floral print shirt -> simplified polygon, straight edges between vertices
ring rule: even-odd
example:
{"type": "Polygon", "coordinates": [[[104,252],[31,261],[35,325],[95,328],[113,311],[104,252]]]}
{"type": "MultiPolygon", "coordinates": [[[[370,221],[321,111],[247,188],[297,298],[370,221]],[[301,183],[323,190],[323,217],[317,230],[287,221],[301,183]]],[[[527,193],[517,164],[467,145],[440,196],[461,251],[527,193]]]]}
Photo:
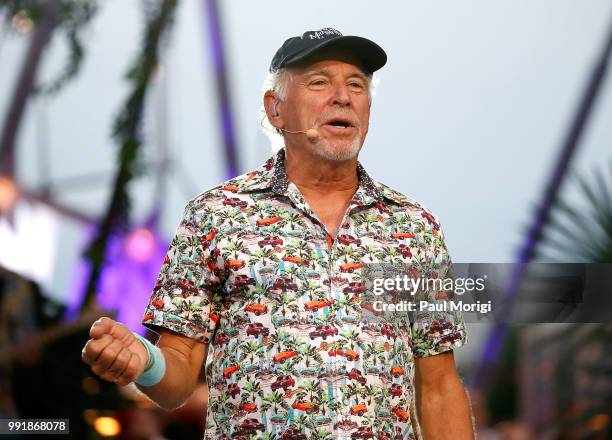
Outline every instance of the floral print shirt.
{"type": "Polygon", "coordinates": [[[168,251],[143,318],[143,325],[158,332],[162,327],[209,344],[205,368],[210,393],[204,439],[416,439],[412,423],[414,415],[414,358],[435,355],[466,343],[465,323],[460,312],[418,313],[412,322],[390,316],[381,323],[363,321],[363,270],[367,265],[390,261],[408,263],[425,273],[433,267],[450,270],[451,263],[437,217],[417,202],[370,178],[359,162],[357,168],[359,183],[336,237],[331,237],[285,172],[283,148],[258,169],[232,179],[190,200],[168,251]]]}

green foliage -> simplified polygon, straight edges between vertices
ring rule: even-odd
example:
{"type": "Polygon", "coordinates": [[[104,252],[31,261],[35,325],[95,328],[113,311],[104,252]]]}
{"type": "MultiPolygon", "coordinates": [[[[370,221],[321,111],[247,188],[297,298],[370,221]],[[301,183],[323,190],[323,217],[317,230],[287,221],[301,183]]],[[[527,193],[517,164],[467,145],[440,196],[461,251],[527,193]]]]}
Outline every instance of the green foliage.
{"type": "Polygon", "coordinates": [[[142,171],[138,163],[139,151],[141,144],[139,129],[142,117],[146,95],[151,78],[159,64],[158,53],[162,35],[172,22],[178,0],[164,0],[159,5],[154,13],[148,14],[148,18],[143,35],[142,48],[133,64],[128,70],[127,79],[131,86],[131,90],[122,109],[114,122],[113,138],[120,146],[118,154],[118,167],[111,198],[105,215],[100,225],[98,234],[85,254],[91,262],[92,268],[83,305],[87,305],[94,298],[96,286],[100,275],[106,252],[106,245],[111,233],[127,225],[130,206],[128,191],[128,183],[142,171]]]}
{"type": "MultiPolygon", "coordinates": [[[[72,79],[76,77],[81,67],[84,56],[83,34],[98,10],[98,2],[94,0],[58,0],[60,4],[58,22],[55,29],[55,34],[59,33],[65,38],[68,49],[68,57],[62,72],[46,85],[39,85],[35,88],[34,93],[55,94],[72,79]]],[[[18,14],[25,16],[31,20],[34,27],[44,19],[47,2],[32,0],[6,0],[0,3],[0,12],[8,24],[18,14]]]]}
{"type": "Polygon", "coordinates": [[[612,262],[612,160],[606,168],[596,168],[589,177],[579,176],[574,180],[583,199],[581,202],[571,203],[564,199],[558,199],[553,207],[549,221],[544,230],[541,244],[536,251],[536,258],[540,261],[588,262],[607,263],[612,262]]]}

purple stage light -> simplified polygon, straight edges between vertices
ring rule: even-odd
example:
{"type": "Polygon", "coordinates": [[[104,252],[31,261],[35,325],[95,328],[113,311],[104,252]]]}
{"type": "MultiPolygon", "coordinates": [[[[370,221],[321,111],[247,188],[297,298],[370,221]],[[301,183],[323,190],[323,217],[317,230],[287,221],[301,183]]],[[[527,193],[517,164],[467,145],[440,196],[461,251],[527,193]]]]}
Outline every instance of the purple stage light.
{"type": "Polygon", "coordinates": [[[143,228],[138,228],[138,229],[131,231],[126,238],[124,245],[126,254],[135,261],[144,262],[150,259],[154,253],[156,244],[154,235],[149,229],[143,228]]]}
{"type": "MultiPolygon", "coordinates": [[[[138,228],[125,235],[113,236],[109,239],[105,264],[98,284],[97,303],[101,309],[111,311],[117,315],[112,318],[127,326],[132,331],[143,334],[146,329],[140,324],[146,306],[169,245],[168,241],[163,239],[157,234],[146,228],[138,228]]],[[[79,312],[90,270],[90,263],[82,259],[78,264],[70,291],[67,319],[74,318],[79,312]]],[[[93,236],[93,231],[89,231],[88,236],[93,236]]]]}

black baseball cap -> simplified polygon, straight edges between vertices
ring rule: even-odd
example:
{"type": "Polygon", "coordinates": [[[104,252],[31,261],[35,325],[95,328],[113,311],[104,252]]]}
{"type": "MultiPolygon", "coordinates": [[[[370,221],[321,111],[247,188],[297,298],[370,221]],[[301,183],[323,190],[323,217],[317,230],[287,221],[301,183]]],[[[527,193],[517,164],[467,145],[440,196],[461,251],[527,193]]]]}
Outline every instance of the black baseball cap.
{"type": "Polygon", "coordinates": [[[378,45],[372,41],[362,37],[354,36],[344,36],[338,30],[331,28],[324,28],[316,31],[308,31],[299,36],[294,37],[287,39],[275,54],[270,65],[270,72],[273,72],[281,68],[305,59],[323,48],[334,46],[335,47],[347,49],[354,53],[360,60],[364,69],[368,72],[372,73],[384,66],[387,60],[387,56],[384,50],[378,45]]]}

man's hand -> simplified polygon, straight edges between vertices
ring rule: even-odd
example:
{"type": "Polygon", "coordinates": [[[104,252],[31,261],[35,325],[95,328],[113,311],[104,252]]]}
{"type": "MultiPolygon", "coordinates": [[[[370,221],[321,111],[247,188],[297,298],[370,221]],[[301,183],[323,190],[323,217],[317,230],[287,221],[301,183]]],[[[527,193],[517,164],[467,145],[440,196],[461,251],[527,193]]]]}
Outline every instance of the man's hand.
{"type": "Polygon", "coordinates": [[[93,324],[90,330],[91,339],[86,343],[82,351],[82,359],[86,364],[90,365],[93,372],[104,380],[122,385],[126,385],[138,378],[144,371],[148,357],[146,349],[130,330],[122,324],[107,317],[102,317],[93,324]]]}

